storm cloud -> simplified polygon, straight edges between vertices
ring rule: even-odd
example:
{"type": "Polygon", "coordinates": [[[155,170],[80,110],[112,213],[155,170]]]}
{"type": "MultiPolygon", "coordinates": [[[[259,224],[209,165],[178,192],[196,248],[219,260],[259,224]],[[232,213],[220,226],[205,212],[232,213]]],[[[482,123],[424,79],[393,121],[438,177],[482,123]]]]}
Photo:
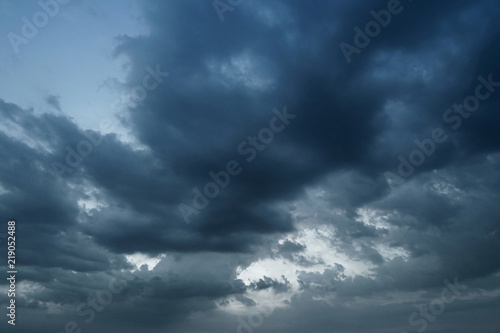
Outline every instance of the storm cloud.
{"type": "MultiPolygon", "coordinates": [[[[58,11],[29,43],[20,45],[17,54],[4,37],[0,103],[0,211],[4,221],[0,233],[7,233],[7,221],[15,220],[18,267],[16,328],[2,320],[2,331],[93,332],[334,332],[498,332],[500,265],[500,227],[499,222],[500,110],[500,5],[496,0],[410,1],[211,1],[73,1],[65,6],[49,0],[41,2],[58,6],[58,11]],[[442,302],[443,288],[449,288],[453,301],[442,302]]],[[[7,0],[0,3],[7,19],[0,25],[4,34],[22,31],[24,15],[30,19],[45,7],[18,4],[7,0]]],[[[7,281],[0,283],[0,304],[9,304],[7,281]]],[[[0,238],[5,260],[1,268],[7,272],[5,238],[0,238]]]]}

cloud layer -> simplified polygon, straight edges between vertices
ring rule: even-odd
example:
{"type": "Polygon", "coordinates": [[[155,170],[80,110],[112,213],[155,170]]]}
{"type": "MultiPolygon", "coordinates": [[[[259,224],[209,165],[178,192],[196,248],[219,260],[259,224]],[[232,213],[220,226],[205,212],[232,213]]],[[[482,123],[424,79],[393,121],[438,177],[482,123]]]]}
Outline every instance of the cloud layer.
{"type": "MultiPolygon", "coordinates": [[[[399,332],[419,329],[424,323],[412,325],[409,316],[439,296],[447,280],[458,279],[468,290],[433,320],[427,320],[427,332],[492,332],[497,329],[500,234],[499,186],[500,140],[498,133],[500,98],[498,3],[494,0],[441,2],[426,1],[400,2],[402,11],[348,63],[339,45],[343,42],[354,45],[357,31],[375,18],[370,12],[388,9],[387,1],[247,1],[224,10],[222,23],[211,1],[142,1],[142,19],[149,25],[149,35],[119,36],[115,56],[129,59],[128,75],[124,88],[132,97],[114,121],[128,129],[131,140],[127,142],[111,131],[84,130],[64,114],[63,95],[47,95],[46,103],[60,112],[36,112],[0,99],[0,210],[2,217],[18,222],[19,290],[19,332],[62,331],[68,322],[93,332],[227,332],[246,326],[262,332],[399,332]],[[205,204],[207,182],[217,183],[211,173],[228,172],[230,160],[242,169],[205,204]],[[90,321],[91,302],[110,289],[114,278],[124,286],[90,321]],[[479,84],[487,95],[475,112],[453,108],[475,93],[479,84]],[[447,139],[426,153],[434,129],[441,128],[447,139]],[[400,155],[415,168],[409,177],[398,173],[400,155]],[[131,257],[159,258],[154,263],[134,266],[131,257]],[[182,215],[181,203],[193,209],[187,224],[182,215]],[[414,164],[417,149],[425,159],[419,166],[414,164]],[[452,126],[449,116],[460,117],[459,129],[452,126]],[[155,89],[146,89],[156,79],[155,89]]],[[[0,295],[1,304],[8,299],[3,291],[0,295]]]]}

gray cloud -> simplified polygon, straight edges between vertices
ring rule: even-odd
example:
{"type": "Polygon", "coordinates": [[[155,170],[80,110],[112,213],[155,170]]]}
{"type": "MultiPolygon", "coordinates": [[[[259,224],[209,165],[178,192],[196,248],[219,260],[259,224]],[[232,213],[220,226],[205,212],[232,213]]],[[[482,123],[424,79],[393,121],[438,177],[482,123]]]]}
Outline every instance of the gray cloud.
{"type": "MultiPolygon", "coordinates": [[[[209,332],[237,330],[241,306],[251,312],[260,307],[259,295],[268,293],[277,298],[291,294],[258,329],[263,332],[280,331],[398,332],[408,329],[408,317],[418,304],[428,302],[440,292],[444,280],[457,277],[473,291],[470,298],[451,304],[427,332],[491,332],[496,329],[499,247],[498,171],[500,142],[497,129],[500,92],[493,93],[455,132],[443,118],[443,113],[475,90],[479,74],[500,81],[498,66],[499,5],[496,1],[402,2],[405,9],[348,65],[338,45],[343,41],[351,42],[357,27],[371,20],[370,11],[387,8],[387,1],[321,1],[313,5],[302,1],[242,2],[221,23],[210,1],[191,2],[175,0],[167,2],[143,1],[141,5],[150,35],[117,37],[116,57],[126,56],[131,67],[125,87],[132,88],[143,79],[146,66],[157,63],[171,74],[146,99],[128,108],[119,118],[143,148],[124,142],[115,134],[84,130],[66,116],[35,112],[0,99],[0,113],[3,123],[0,134],[0,212],[4,219],[17,220],[18,253],[22,268],[19,301],[19,333],[44,329],[61,331],[71,319],[91,332],[209,332]],[[134,272],[135,277],[88,326],[75,309],[92,294],[107,287],[110,279],[134,268],[125,256],[137,253],[152,256],[165,254],[154,268],[143,266],[134,272]],[[177,205],[194,202],[192,189],[212,181],[208,173],[220,171],[234,158],[244,170],[187,225],[183,220],[177,205]],[[449,138],[408,178],[390,185],[384,173],[397,173],[399,153],[407,158],[420,141],[441,125],[449,138]],[[237,147],[270,123],[273,108],[285,107],[297,117],[264,148],[255,145],[256,159],[248,163],[237,147]],[[54,171],[53,162],[67,163],[68,147],[74,150],[90,136],[103,138],[100,144],[61,180],[54,171]],[[281,279],[258,269],[246,282],[239,274],[265,258],[297,268],[294,281],[278,272],[281,279]],[[316,230],[316,241],[295,240],[307,230],[316,230]],[[352,267],[345,263],[326,264],[326,257],[350,259],[352,267]],[[348,271],[361,265],[369,267],[364,274],[349,275],[348,271]],[[315,249],[321,237],[330,249],[315,249]]],[[[44,102],[62,112],[59,96],[49,95],[44,102]]]]}

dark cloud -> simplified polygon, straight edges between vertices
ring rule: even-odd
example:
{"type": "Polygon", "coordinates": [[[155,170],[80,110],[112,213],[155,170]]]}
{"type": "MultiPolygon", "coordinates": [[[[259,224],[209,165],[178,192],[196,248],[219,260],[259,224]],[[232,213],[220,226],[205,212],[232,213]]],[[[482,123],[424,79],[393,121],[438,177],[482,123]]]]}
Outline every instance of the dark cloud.
{"type": "Polygon", "coordinates": [[[259,279],[258,281],[251,284],[250,287],[255,289],[258,290],[262,290],[271,289],[276,293],[284,292],[290,289],[290,282],[285,278],[287,277],[282,276],[282,278],[284,282],[280,282],[276,279],[272,279],[266,276],[265,275],[263,279],[259,279]]]}
{"type": "Polygon", "coordinates": [[[61,109],[60,100],[60,96],[59,96],[50,95],[46,97],[46,100],[47,104],[48,104],[54,108],[59,111],[63,111],[61,109]]]}
{"type": "MultiPolygon", "coordinates": [[[[141,1],[149,36],[118,36],[115,56],[126,56],[131,64],[125,87],[130,90],[142,82],[149,66],[170,73],[144,100],[130,106],[119,117],[142,148],[126,143],[116,135],[82,129],[67,117],[47,113],[39,114],[0,99],[0,214],[18,222],[18,254],[23,268],[19,312],[20,332],[31,332],[41,327],[60,331],[70,319],[93,332],[179,332],[234,331],[240,324],[232,314],[244,309],[258,311],[263,293],[285,298],[259,328],[263,332],[280,331],[399,332],[407,329],[414,302],[427,303],[439,294],[445,279],[459,278],[472,292],[473,297],[451,304],[428,332],[492,332],[496,327],[499,250],[498,174],[500,141],[498,134],[500,91],[494,91],[455,131],[442,115],[475,91],[481,77],[499,81],[499,4],[494,0],[441,2],[425,1],[401,2],[404,8],[348,65],[338,44],[353,43],[355,25],[362,28],[372,18],[370,11],[387,9],[387,1],[319,1],[313,4],[302,1],[244,2],[225,13],[226,19],[221,23],[210,1],[171,0],[167,2],[141,1]],[[166,253],[154,267],[142,265],[105,311],[98,312],[91,328],[76,312],[77,306],[108,286],[110,281],[135,268],[124,256],[138,253],[154,257],[166,253]],[[193,207],[194,189],[200,190],[233,159],[243,169],[186,224],[179,210],[180,203],[193,207]],[[397,174],[400,153],[405,159],[439,126],[448,137],[409,177],[388,183],[387,172],[397,174]],[[242,142],[248,145],[283,110],[293,115],[266,145],[254,147],[255,159],[239,152],[242,142]],[[294,282],[283,272],[260,271],[252,265],[267,260],[297,267],[294,282]],[[88,141],[93,150],[74,167],[68,165],[69,152],[79,150],[88,141]],[[315,230],[316,241],[303,242],[304,230],[315,230]],[[342,258],[352,263],[327,264],[325,258],[342,258]],[[238,275],[248,268],[256,275],[245,281],[238,275]],[[330,249],[317,248],[324,239],[330,249]]],[[[59,96],[49,95],[45,102],[62,112],[59,96]]]]}

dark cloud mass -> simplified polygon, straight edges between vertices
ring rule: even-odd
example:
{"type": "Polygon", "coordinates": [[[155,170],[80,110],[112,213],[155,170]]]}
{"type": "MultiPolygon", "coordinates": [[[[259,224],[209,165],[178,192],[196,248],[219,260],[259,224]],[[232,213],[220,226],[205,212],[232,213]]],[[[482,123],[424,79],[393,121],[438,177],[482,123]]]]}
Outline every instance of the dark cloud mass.
{"type": "MultiPolygon", "coordinates": [[[[252,332],[436,332],[499,333],[500,231],[500,134],[500,25],[500,3],[494,0],[400,1],[401,11],[364,47],[357,46],[355,26],[364,29],[374,16],[398,1],[340,1],[326,0],[224,1],[146,0],[137,5],[148,34],[119,34],[115,40],[114,58],[126,60],[127,76],[120,89],[135,94],[138,86],[159,83],[141,100],[127,104],[116,116],[116,123],[128,130],[129,142],[112,131],[86,129],[67,113],[64,93],[44,93],[42,111],[9,102],[9,96],[0,94],[0,213],[5,223],[15,219],[19,267],[16,328],[8,324],[3,314],[1,332],[60,332],[72,321],[84,332],[242,332],[250,328],[252,332]],[[457,280],[465,289],[449,303],[441,302],[442,290],[457,280]],[[113,298],[98,311],[88,301],[100,298],[105,291],[113,298]],[[339,44],[343,42],[358,48],[347,61],[339,44]],[[218,194],[211,198],[205,184],[219,181],[218,194]],[[80,158],[71,154],[89,149],[82,142],[90,142],[91,152],[80,158]],[[229,161],[236,161],[239,172],[229,173],[229,161]],[[422,315],[422,305],[430,309],[433,321],[422,315]],[[442,142],[432,139],[440,129],[442,142]],[[217,10],[225,9],[222,22],[217,10]],[[189,224],[184,218],[188,206],[189,224]]],[[[0,304],[8,304],[6,279],[1,282],[0,304]]],[[[86,2],[74,6],[93,7],[86,2]]]]}

